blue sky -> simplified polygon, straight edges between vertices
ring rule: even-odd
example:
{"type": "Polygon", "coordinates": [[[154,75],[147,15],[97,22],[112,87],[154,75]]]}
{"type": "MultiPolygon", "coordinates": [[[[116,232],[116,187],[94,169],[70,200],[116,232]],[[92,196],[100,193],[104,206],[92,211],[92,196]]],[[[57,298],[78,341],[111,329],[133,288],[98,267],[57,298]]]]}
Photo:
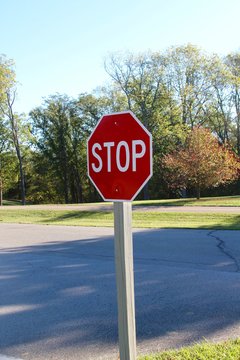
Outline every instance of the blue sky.
{"type": "Polygon", "coordinates": [[[89,92],[108,81],[108,77],[103,68],[104,58],[116,51],[125,51],[140,52],[150,50],[164,51],[168,46],[191,43],[200,47],[209,52],[215,52],[221,55],[240,50],[240,28],[239,24],[240,0],[123,0],[119,1],[109,0],[8,0],[0,0],[1,19],[0,24],[0,52],[15,61],[17,78],[20,83],[18,90],[18,97],[15,107],[16,111],[28,113],[32,108],[41,104],[44,97],[57,92],[75,96],[83,92],[89,92]]]}

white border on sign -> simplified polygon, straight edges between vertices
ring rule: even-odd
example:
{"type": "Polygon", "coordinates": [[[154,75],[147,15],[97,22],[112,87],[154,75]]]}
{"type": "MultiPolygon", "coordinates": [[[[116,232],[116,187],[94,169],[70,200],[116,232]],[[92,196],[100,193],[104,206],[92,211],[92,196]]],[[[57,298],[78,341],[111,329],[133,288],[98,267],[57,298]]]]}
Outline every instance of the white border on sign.
{"type": "Polygon", "coordinates": [[[98,122],[94,128],[92,132],[87,141],[87,172],[88,176],[95,187],[105,202],[106,201],[116,202],[129,201],[127,202],[133,201],[135,197],[136,197],[146,184],[152,176],[153,172],[152,167],[152,135],[135,115],[132,111],[128,110],[128,111],[119,112],[103,115],[98,122]],[[122,199],[109,199],[105,198],[91,177],[89,171],[89,158],[88,153],[89,155],[89,149],[88,145],[89,141],[103,118],[109,116],[121,115],[123,114],[130,114],[137,122],[148,135],[150,138],[150,173],[146,180],[144,182],[136,192],[130,200],[122,199]]]}

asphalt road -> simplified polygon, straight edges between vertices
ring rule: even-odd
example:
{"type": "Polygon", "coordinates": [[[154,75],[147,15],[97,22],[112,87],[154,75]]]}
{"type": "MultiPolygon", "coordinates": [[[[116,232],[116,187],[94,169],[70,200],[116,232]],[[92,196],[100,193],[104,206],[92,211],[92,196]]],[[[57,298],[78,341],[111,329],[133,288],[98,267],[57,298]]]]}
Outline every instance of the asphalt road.
{"type": "MultiPolygon", "coordinates": [[[[117,338],[117,315],[116,292],[113,247],[113,228],[87,228],[77,227],[0,224],[0,354],[21,359],[42,360],[116,360],[118,355],[117,338]]],[[[215,341],[240,336],[240,231],[174,230],[134,230],[134,254],[137,345],[138,354],[186,345],[204,338],[215,341]]]]}

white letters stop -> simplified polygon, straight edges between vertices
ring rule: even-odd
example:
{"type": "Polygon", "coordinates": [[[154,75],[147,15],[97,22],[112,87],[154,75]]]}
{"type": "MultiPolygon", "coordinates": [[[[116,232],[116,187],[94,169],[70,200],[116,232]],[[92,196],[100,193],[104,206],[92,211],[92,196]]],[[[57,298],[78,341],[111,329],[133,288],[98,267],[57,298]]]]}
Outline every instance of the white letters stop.
{"type": "Polygon", "coordinates": [[[107,172],[111,172],[112,168],[113,160],[117,167],[120,172],[126,172],[129,168],[131,162],[132,166],[131,170],[136,173],[137,167],[137,160],[143,157],[146,152],[146,147],[145,143],[141,140],[132,140],[131,151],[128,144],[126,141],[121,141],[117,144],[114,142],[104,142],[102,145],[98,143],[94,143],[91,150],[92,154],[95,158],[97,162],[92,162],[91,164],[93,171],[97,173],[101,171],[103,167],[103,152],[105,149],[107,156],[107,172]],[[124,154],[124,163],[121,163],[121,154],[124,154]],[[111,150],[116,147],[116,151],[114,152],[111,150]],[[115,156],[112,154],[115,153],[115,156]]]}

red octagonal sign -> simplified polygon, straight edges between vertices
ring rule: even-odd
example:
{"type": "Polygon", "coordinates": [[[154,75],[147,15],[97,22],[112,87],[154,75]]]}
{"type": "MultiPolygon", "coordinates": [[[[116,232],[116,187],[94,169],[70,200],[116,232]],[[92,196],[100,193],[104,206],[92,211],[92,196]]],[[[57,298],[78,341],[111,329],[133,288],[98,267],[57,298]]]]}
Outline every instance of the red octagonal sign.
{"type": "Polygon", "coordinates": [[[147,182],[152,175],[152,136],[131,111],[106,115],[101,118],[88,140],[87,158],[88,160],[88,175],[104,200],[111,201],[132,201],[147,182]]]}

